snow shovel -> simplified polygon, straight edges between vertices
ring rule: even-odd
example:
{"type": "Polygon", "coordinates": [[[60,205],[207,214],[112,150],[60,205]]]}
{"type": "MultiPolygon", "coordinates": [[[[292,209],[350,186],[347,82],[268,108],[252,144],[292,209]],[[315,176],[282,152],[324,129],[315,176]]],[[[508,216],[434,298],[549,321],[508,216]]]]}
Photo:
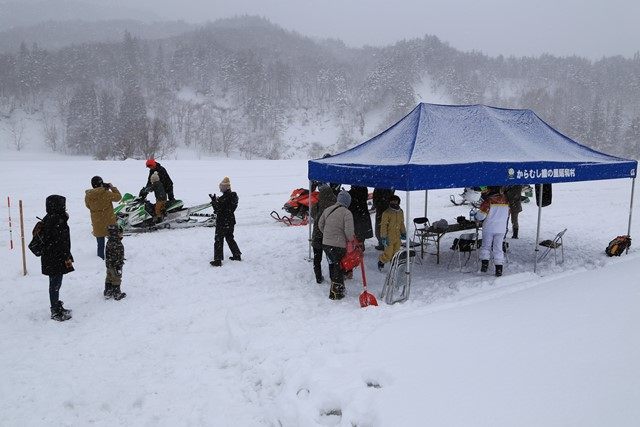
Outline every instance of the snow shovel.
{"type": "Polygon", "coordinates": [[[377,300],[376,300],[375,296],[367,291],[366,277],[364,267],[364,257],[362,257],[360,263],[361,270],[362,274],[363,286],[363,292],[360,294],[359,299],[361,307],[378,306],[377,300]]]}

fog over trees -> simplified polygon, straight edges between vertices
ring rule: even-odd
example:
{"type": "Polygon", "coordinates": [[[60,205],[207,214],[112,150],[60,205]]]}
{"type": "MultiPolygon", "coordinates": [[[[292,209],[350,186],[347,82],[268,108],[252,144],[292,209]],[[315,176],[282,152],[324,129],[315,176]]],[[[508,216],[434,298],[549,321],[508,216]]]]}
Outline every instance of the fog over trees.
{"type": "MultiPolygon", "coordinates": [[[[299,157],[314,156],[326,148],[343,149],[364,141],[372,111],[384,111],[385,116],[376,131],[407,114],[420,100],[416,90],[427,77],[433,90],[445,94],[455,104],[482,104],[513,108],[530,108],[551,125],[575,140],[612,154],[637,158],[640,154],[640,53],[631,58],[606,57],[594,62],[580,57],[491,57],[475,52],[460,52],[433,36],[399,42],[383,48],[349,48],[337,40],[314,40],[283,29],[261,18],[243,17],[217,21],[197,29],[161,38],[141,38],[126,31],[115,41],[78,43],[55,49],[27,43],[0,53],[0,123],[9,123],[17,110],[41,117],[43,135],[52,151],[89,155],[99,159],[119,159],[169,155],[178,146],[192,147],[202,153],[225,155],[237,153],[248,158],[281,158],[291,145],[284,133],[295,119],[305,115],[329,118],[340,131],[336,141],[323,141],[325,147],[310,142],[297,153],[299,157]]],[[[15,139],[20,133],[19,126],[13,125],[15,139]]]]}

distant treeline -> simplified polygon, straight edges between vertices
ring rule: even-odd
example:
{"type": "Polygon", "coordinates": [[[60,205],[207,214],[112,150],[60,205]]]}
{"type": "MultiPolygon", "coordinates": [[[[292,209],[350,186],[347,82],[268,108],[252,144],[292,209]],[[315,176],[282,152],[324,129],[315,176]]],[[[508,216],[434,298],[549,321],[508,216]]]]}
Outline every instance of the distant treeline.
{"type": "MultiPolygon", "coordinates": [[[[544,56],[533,58],[491,57],[475,52],[459,52],[431,35],[382,48],[348,48],[339,41],[317,41],[280,28],[260,18],[246,17],[218,21],[193,32],[158,40],[140,40],[125,32],[122,42],[79,44],[51,51],[23,44],[17,52],[0,54],[0,120],[13,121],[17,110],[41,114],[45,136],[52,149],[104,158],[127,158],[166,154],[179,145],[192,146],[203,152],[228,154],[234,150],[248,157],[280,158],[290,143],[283,138],[284,129],[302,112],[330,117],[341,131],[337,141],[325,141],[338,150],[363,141],[368,112],[387,111],[386,126],[407,113],[420,101],[415,89],[428,77],[434,91],[445,93],[456,104],[484,103],[495,106],[532,109],[544,120],[567,135],[594,148],[622,156],[638,157],[640,153],[640,53],[631,58],[611,57],[593,62],[584,58],[544,56]]],[[[302,156],[318,154],[322,147],[309,144],[302,156]]]]}

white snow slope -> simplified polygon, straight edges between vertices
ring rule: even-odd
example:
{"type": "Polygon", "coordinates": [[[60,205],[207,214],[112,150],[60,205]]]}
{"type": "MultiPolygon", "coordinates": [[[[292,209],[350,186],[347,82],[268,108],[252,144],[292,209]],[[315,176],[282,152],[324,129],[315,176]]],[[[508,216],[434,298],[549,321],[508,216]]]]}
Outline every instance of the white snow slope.
{"type": "MultiPolygon", "coordinates": [[[[236,236],[243,253],[243,262],[225,261],[222,268],[211,268],[213,229],[171,230],[125,237],[126,257],[123,286],[128,298],[119,302],[102,300],[105,266],[97,256],[83,197],[92,176],[98,174],[124,191],[137,192],[147,179],[142,161],[100,162],[81,160],[0,160],[0,195],[4,204],[0,232],[0,379],[0,426],[74,425],[189,426],[637,426],[640,419],[640,282],[640,253],[635,248],[619,259],[606,258],[603,249],[611,238],[626,232],[630,189],[629,180],[554,185],[554,203],[543,211],[542,236],[548,238],[567,226],[565,265],[555,266],[552,256],[541,264],[539,274],[532,274],[536,210],[532,202],[521,215],[521,240],[511,240],[510,258],[502,278],[447,269],[452,235],[443,242],[443,264],[437,265],[432,255],[416,266],[411,296],[407,303],[361,309],[357,298],[362,289],[358,270],[347,286],[347,297],[338,303],[328,299],[328,284],[316,285],[307,255],[307,228],[278,225],[268,214],[283,205],[292,189],[307,184],[305,161],[163,161],[176,183],[175,194],[189,205],[205,202],[226,174],[240,198],[236,236]],[[13,241],[19,243],[17,201],[23,199],[29,233],[36,217],[44,214],[44,197],[57,193],[67,197],[76,271],[64,277],[60,298],[75,311],[73,319],[60,324],[49,319],[48,279],[40,274],[39,260],[29,254],[27,277],[21,275],[20,249],[9,251],[6,196],[12,196],[13,241]]],[[[447,191],[429,192],[429,217],[452,220],[469,209],[450,205],[447,191]]],[[[366,259],[370,288],[378,293],[385,277],[375,269],[377,253],[368,240],[366,259]]],[[[423,215],[424,195],[415,191],[411,203],[411,216],[423,215]]]]}

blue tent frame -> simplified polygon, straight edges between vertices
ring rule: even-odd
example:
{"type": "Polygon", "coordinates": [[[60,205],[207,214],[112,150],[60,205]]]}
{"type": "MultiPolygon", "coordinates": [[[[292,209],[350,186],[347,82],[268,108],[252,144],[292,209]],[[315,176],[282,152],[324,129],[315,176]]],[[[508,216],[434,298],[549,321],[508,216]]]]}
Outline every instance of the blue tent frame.
{"type": "MultiPolygon", "coordinates": [[[[613,156],[589,148],[562,134],[542,120],[532,110],[499,108],[482,105],[447,105],[420,103],[407,115],[380,134],[353,148],[326,158],[308,161],[308,180],[313,181],[332,182],[407,191],[406,223],[409,223],[410,191],[488,185],[510,185],[556,183],[626,178],[632,178],[631,200],[627,235],[630,234],[637,161],[613,156]]],[[[538,247],[541,211],[539,207],[536,252],[538,247]]],[[[411,272],[407,262],[407,276],[411,272]]]]}

